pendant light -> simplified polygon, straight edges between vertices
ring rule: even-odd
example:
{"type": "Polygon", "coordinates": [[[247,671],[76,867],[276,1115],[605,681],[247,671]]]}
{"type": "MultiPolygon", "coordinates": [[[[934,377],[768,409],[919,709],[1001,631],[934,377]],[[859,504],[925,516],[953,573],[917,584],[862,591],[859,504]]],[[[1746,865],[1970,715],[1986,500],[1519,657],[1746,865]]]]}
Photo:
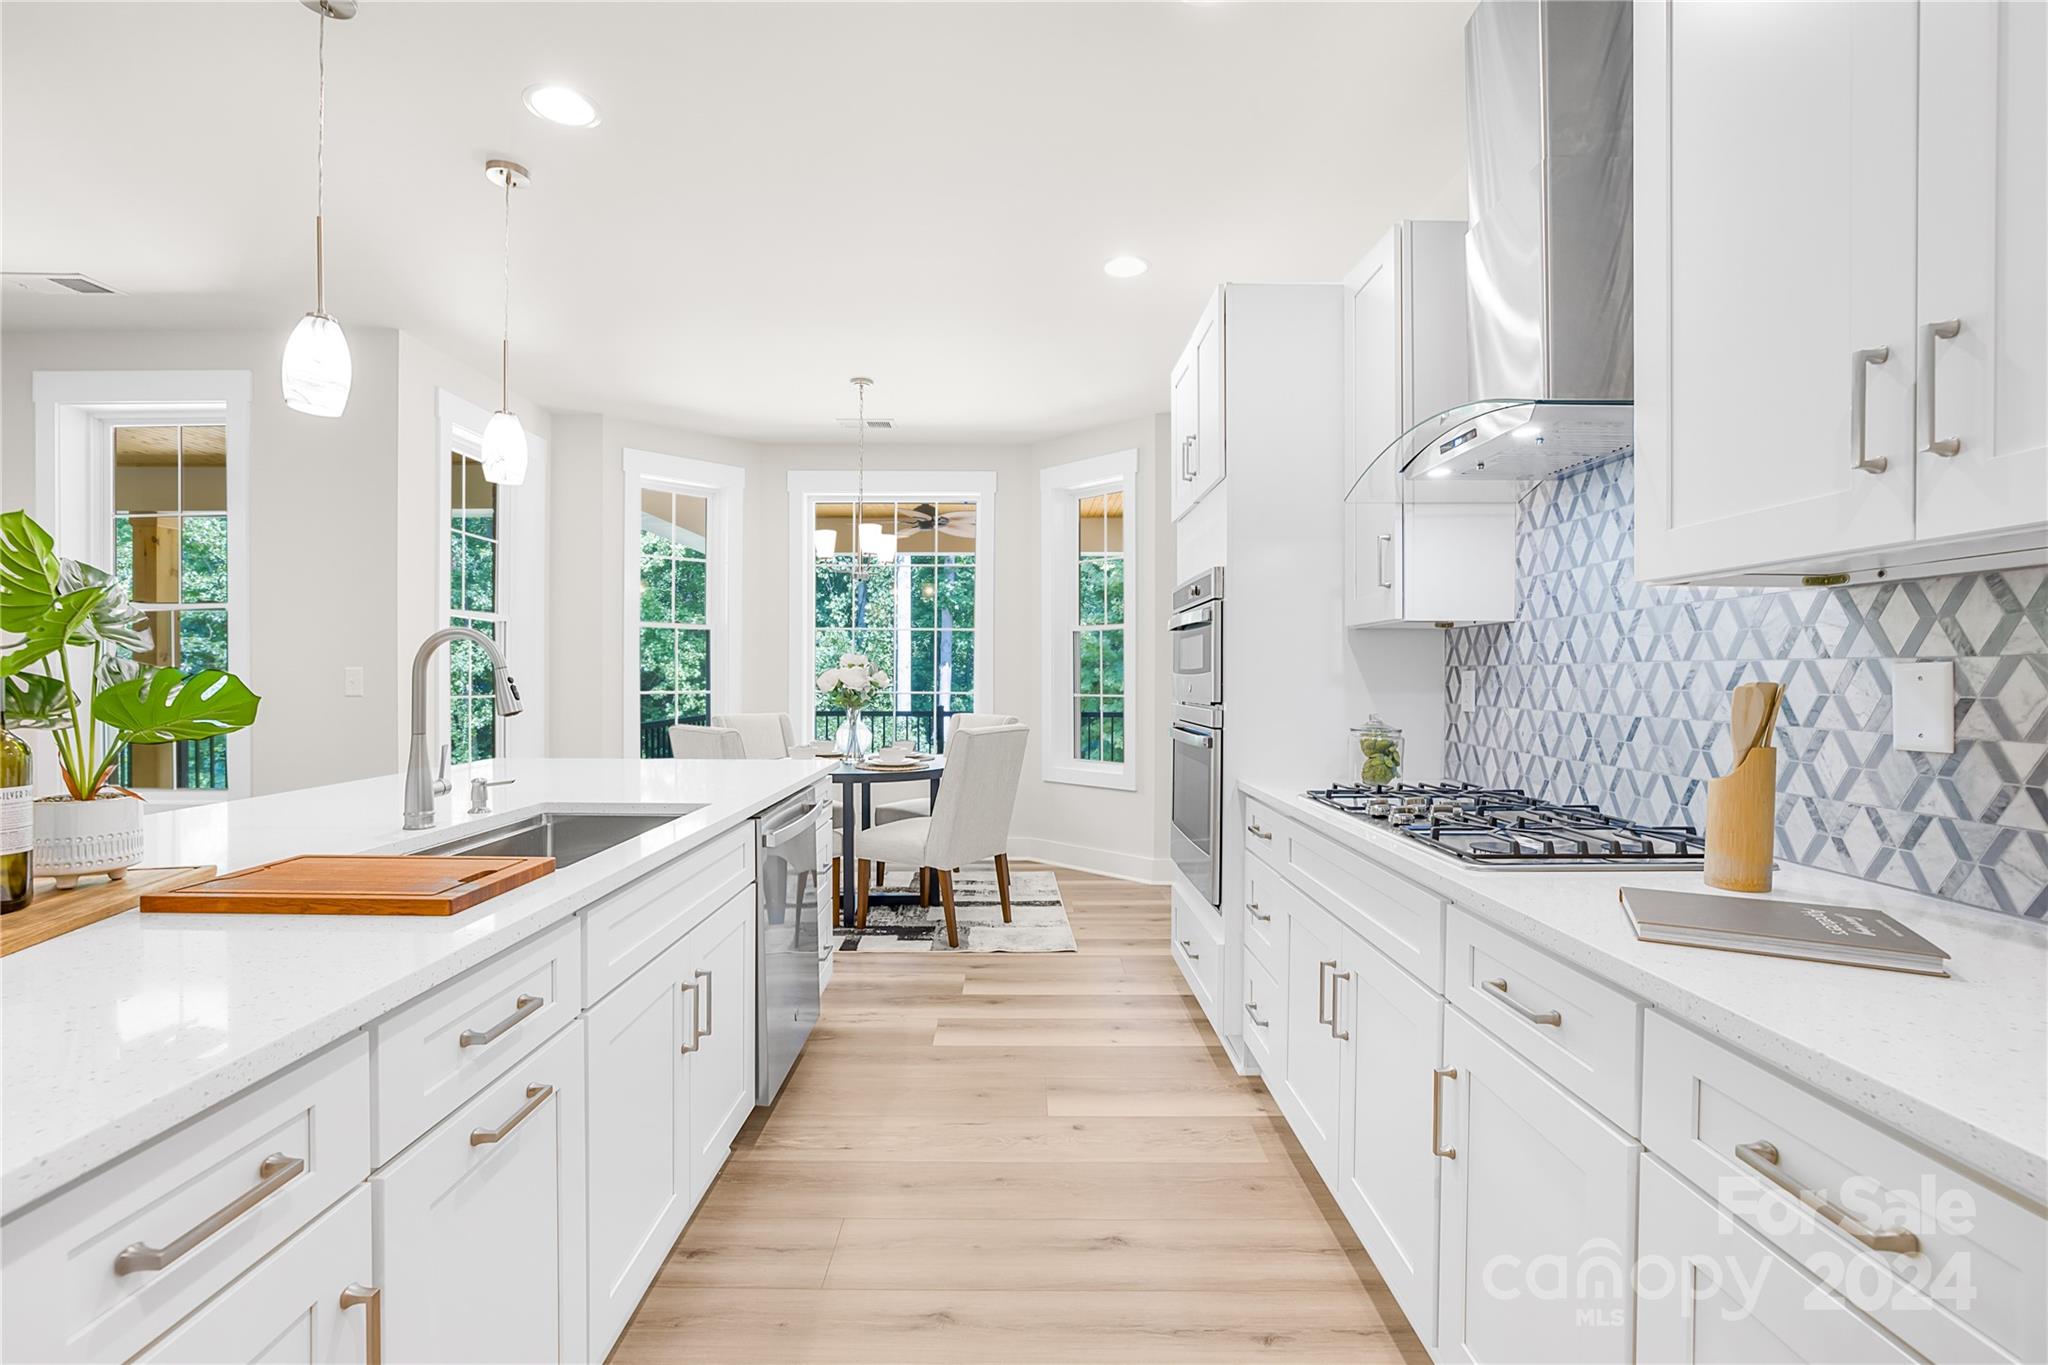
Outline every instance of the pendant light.
{"type": "Polygon", "coordinates": [[[487,423],[482,440],[482,464],[486,480],[499,485],[518,485],[524,481],[528,462],[527,441],[521,424],[509,405],[510,211],[511,192],[531,181],[526,167],[507,160],[494,159],[486,162],[485,176],[503,190],[504,206],[503,327],[501,334],[501,405],[487,423]]]}
{"type": "Polygon", "coordinates": [[[851,540],[854,557],[851,577],[858,582],[866,582],[870,575],[867,554],[862,544],[864,504],[865,443],[867,428],[865,420],[865,390],[875,381],[866,377],[854,377],[850,381],[857,389],[857,430],[858,434],[856,495],[853,511],[851,540]]]}
{"type": "Polygon", "coordinates": [[[324,40],[327,20],[349,20],[357,12],[357,0],[301,0],[320,17],[318,48],[319,86],[316,144],[316,285],[314,309],[301,319],[288,339],[280,366],[283,398],[290,408],[316,416],[335,417],[343,413],[352,384],[352,364],[347,342],[339,323],[326,312],[324,288],[324,137],[325,81],[324,40]]]}

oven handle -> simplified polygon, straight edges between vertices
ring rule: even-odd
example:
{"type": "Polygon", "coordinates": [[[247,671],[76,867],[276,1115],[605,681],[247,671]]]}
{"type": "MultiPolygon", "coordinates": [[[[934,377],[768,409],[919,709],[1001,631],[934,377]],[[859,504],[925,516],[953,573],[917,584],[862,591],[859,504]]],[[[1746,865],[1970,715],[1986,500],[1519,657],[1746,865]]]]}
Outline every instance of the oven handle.
{"type": "Polygon", "coordinates": [[[1170,631],[1177,632],[1197,629],[1211,625],[1214,621],[1214,607],[1203,607],[1183,613],[1174,618],[1170,626],[1170,631]]]}
{"type": "Polygon", "coordinates": [[[1172,728],[1172,735],[1174,742],[1204,749],[1214,748],[1214,737],[1193,729],[1186,728],[1177,723],[1172,728]]]}

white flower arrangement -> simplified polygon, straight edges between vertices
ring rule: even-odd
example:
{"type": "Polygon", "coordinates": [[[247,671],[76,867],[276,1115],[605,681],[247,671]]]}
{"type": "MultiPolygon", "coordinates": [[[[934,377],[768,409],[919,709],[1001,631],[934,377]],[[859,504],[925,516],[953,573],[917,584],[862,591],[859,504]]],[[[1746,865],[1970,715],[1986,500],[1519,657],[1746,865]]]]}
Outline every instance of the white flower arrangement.
{"type": "Polygon", "coordinates": [[[885,695],[891,684],[891,679],[886,672],[873,666],[865,655],[855,653],[841,655],[838,667],[826,669],[816,680],[817,691],[830,706],[847,711],[865,708],[885,695]]]}

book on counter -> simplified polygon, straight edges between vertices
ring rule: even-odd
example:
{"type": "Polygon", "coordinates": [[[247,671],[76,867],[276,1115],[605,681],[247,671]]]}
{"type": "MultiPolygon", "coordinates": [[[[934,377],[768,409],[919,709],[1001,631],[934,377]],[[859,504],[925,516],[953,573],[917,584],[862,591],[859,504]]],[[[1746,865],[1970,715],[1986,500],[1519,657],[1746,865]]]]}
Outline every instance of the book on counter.
{"type": "Polygon", "coordinates": [[[1947,977],[1948,953],[1884,912],[1848,906],[1742,896],[1679,892],[1661,889],[1623,888],[1619,896],[1639,940],[1947,977]]]}

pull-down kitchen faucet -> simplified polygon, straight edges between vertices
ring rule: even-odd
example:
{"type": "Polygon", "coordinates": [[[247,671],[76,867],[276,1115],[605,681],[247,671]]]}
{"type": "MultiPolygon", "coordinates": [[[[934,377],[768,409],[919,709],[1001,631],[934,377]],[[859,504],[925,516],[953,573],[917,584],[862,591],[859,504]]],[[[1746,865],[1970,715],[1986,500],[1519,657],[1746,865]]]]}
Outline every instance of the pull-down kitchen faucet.
{"type": "Polygon", "coordinates": [[[427,666],[442,643],[464,638],[483,648],[493,668],[496,714],[503,717],[519,714],[524,706],[503,653],[488,636],[467,627],[449,627],[435,632],[422,643],[414,658],[411,676],[411,736],[405,781],[404,830],[427,829],[434,825],[434,796],[449,790],[445,780],[437,782],[431,774],[427,755],[425,679],[427,666]]]}

